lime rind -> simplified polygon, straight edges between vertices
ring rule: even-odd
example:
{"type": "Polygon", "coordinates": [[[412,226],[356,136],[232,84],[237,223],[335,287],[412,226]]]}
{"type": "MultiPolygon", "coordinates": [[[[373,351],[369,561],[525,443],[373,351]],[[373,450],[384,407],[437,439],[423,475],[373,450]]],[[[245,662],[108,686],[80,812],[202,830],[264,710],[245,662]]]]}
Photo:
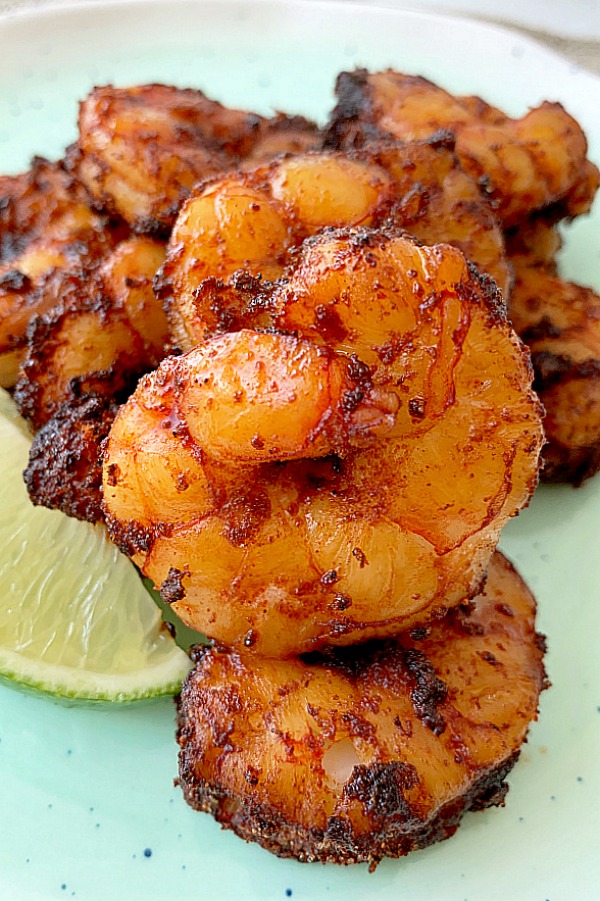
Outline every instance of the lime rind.
{"type": "Polygon", "coordinates": [[[0,681],[11,688],[26,689],[52,698],[73,701],[112,703],[123,705],[144,700],[155,700],[175,695],[180,689],[182,680],[192,666],[188,657],[184,663],[183,658],[171,654],[162,661],[149,668],[124,676],[73,670],[73,668],[54,664],[44,664],[38,676],[19,653],[2,650],[0,654],[0,681]]]}

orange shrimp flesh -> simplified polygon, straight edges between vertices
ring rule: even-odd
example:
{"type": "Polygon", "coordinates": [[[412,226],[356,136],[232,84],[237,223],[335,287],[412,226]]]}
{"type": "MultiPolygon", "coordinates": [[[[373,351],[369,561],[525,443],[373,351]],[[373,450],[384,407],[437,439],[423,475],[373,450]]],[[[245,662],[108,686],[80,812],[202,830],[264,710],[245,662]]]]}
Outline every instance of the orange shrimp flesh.
{"type": "Polygon", "coordinates": [[[453,835],[464,812],[502,803],[507,789],[504,779],[517,758],[531,721],[536,718],[540,692],[545,686],[542,639],[535,631],[535,601],[522,580],[501,554],[493,556],[485,592],[466,608],[459,608],[428,629],[306,660],[273,661],[218,646],[196,649],[194,669],[185,681],[179,701],[178,731],[180,784],[187,802],[195,809],[211,813],[223,826],[279,855],[305,861],[376,864],[385,856],[396,857],[453,835]]]}
{"type": "Polygon", "coordinates": [[[476,98],[455,97],[426,79],[388,70],[371,74],[361,69],[339,74],[336,88],[338,103],[331,116],[326,143],[334,148],[362,146],[380,135],[391,135],[405,141],[429,136],[439,131],[449,131],[455,136],[457,154],[465,171],[477,180],[493,201],[498,214],[506,226],[514,225],[535,210],[541,209],[559,201],[565,204],[571,216],[588,210],[599,184],[599,171],[587,158],[587,141],[581,128],[560,104],[546,102],[528,112],[520,119],[511,119],[476,98]]]}
{"type": "Polygon", "coordinates": [[[510,298],[509,314],[515,330],[530,348],[535,372],[535,387],[545,409],[544,424],[547,442],[544,448],[542,476],[546,481],[569,481],[577,485],[597,472],[600,467],[600,296],[592,289],[560,278],[555,257],[561,242],[556,231],[543,222],[530,222],[526,234],[516,233],[510,240],[510,261],[515,274],[515,282],[510,298]]]}
{"type": "Polygon", "coordinates": [[[228,108],[209,98],[199,91],[158,84],[148,84],[130,88],[96,87],[80,106],[78,147],[70,162],[98,205],[128,222],[136,232],[168,232],[182,203],[197,182],[236,166],[241,160],[254,154],[257,159],[300,148],[306,149],[317,144],[317,127],[300,117],[288,117],[281,114],[272,119],[266,119],[253,113],[228,108]]]}
{"type": "Polygon", "coordinates": [[[54,415],[62,404],[93,394],[117,399],[130,393],[141,374],[155,367],[165,355],[169,337],[166,316],[152,289],[152,280],[164,259],[164,245],[157,240],[145,237],[134,237],[120,243],[113,252],[91,270],[83,269],[76,273],[57,272],[44,288],[50,299],[43,303],[50,311],[30,325],[28,345],[16,386],[15,397],[22,413],[36,431],[54,415]]]}
{"type": "Polygon", "coordinates": [[[52,163],[36,157],[29,171],[20,175],[0,177],[0,265],[0,386],[7,388],[14,386],[27,341],[27,329],[33,317],[51,309],[59,300],[48,283],[57,271],[72,271],[96,262],[109,252],[116,242],[117,234],[102,218],[89,209],[82,186],[66,172],[62,163],[52,163]]]}
{"type": "Polygon", "coordinates": [[[446,242],[458,247],[481,271],[492,275],[504,292],[510,287],[510,273],[505,259],[503,235],[473,181],[458,168],[455,156],[446,144],[421,142],[406,146],[389,144],[350,156],[312,153],[277,161],[267,166],[222,177],[195,193],[183,207],[170,239],[166,264],[158,283],[159,294],[167,306],[172,332],[181,349],[188,350],[218,327],[211,292],[202,300],[207,278],[228,285],[239,270],[267,281],[280,278],[295,247],[308,236],[328,227],[392,224],[405,229],[426,243],[446,242]]]}
{"type": "Polygon", "coordinates": [[[333,229],[307,241],[261,311],[241,297],[237,328],[211,337],[185,355],[165,361],[121,409],[110,434],[104,458],[104,495],[109,531],[116,542],[162,590],[184,622],[226,644],[273,656],[290,656],[330,643],[349,644],[368,637],[393,634],[439,614],[477,592],[503,523],[526,502],[536,482],[541,435],[540,414],[527,357],[507,323],[496,289],[475,274],[458,250],[442,244],[428,249],[394,232],[333,229]],[[267,308],[271,332],[256,331],[256,316],[263,319],[267,308]]]}

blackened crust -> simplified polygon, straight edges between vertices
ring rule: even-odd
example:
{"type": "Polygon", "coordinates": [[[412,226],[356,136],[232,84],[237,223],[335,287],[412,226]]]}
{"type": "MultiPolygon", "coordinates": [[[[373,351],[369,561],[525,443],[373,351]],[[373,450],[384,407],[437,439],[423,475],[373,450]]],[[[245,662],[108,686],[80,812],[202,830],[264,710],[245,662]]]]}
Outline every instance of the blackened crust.
{"type": "MultiPolygon", "coordinates": [[[[194,759],[188,756],[184,747],[180,754],[180,782],[186,802],[194,809],[211,814],[226,829],[230,829],[246,842],[254,841],[281,858],[293,858],[306,863],[314,862],[343,864],[368,863],[372,869],[385,857],[399,857],[453,836],[465,812],[503,805],[508,787],[505,780],[519,756],[518,750],[484,772],[463,795],[443,805],[431,819],[423,822],[402,803],[398,804],[398,794],[391,793],[394,800],[390,810],[381,809],[377,818],[380,827],[360,834],[354,833],[350,821],[337,816],[330,817],[325,829],[309,829],[285,820],[275,808],[258,802],[251,797],[233,797],[224,786],[209,784],[194,777],[194,759]]],[[[369,785],[379,799],[390,798],[390,784],[398,784],[397,766],[394,762],[361,769],[360,778],[364,785],[369,785]]],[[[185,713],[179,717],[178,736],[186,730],[185,713]]]]}
{"type": "Polygon", "coordinates": [[[336,80],[335,92],[338,100],[331,114],[330,123],[324,133],[323,146],[327,149],[352,149],[357,149],[364,146],[371,140],[377,140],[382,137],[382,131],[376,124],[370,96],[369,73],[364,69],[358,69],[352,72],[340,72],[336,80]]]}
{"type": "Polygon", "coordinates": [[[592,359],[578,363],[567,357],[549,352],[532,353],[535,375],[534,386],[547,413],[545,424],[546,428],[547,443],[543,451],[542,479],[547,482],[569,482],[576,487],[600,471],[600,432],[587,427],[587,418],[592,422],[597,421],[596,406],[600,398],[600,360],[592,359]],[[559,401],[563,392],[569,392],[569,396],[580,400],[571,404],[569,412],[572,422],[570,440],[561,441],[560,432],[554,425],[554,414],[560,415],[559,401]],[[582,442],[578,436],[586,434],[589,440],[582,442]]]}
{"type": "Polygon", "coordinates": [[[282,857],[293,857],[304,862],[369,863],[373,868],[384,856],[397,857],[453,835],[464,812],[502,804],[507,788],[504,779],[516,761],[531,721],[536,718],[540,691],[548,686],[543,664],[545,641],[535,631],[535,600],[512,566],[497,553],[491,566],[486,590],[474,601],[414,635],[308,655],[298,661],[270,661],[215,645],[196,649],[192,657],[196,666],[184,681],[178,704],[179,781],[186,801],[197,810],[210,813],[224,827],[282,857]]]}
{"type": "Polygon", "coordinates": [[[108,399],[93,395],[64,405],[58,411],[35,436],[30,450],[29,461],[23,475],[30,498],[34,504],[60,510],[69,516],[94,523],[104,520],[102,508],[102,442],[107,436],[117,411],[117,405],[108,399]]]}

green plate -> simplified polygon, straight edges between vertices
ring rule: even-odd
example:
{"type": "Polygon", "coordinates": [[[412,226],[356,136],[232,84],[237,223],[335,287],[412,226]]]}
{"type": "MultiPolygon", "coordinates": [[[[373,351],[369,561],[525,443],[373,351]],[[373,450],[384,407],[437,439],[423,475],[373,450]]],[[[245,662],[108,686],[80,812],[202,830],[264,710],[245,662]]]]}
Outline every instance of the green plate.
{"type": "MultiPolygon", "coordinates": [[[[344,868],[281,861],[219,829],[212,819],[188,809],[173,782],[177,772],[173,703],[169,701],[121,710],[66,708],[0,687],[0,898],[13,901],[77,898],[86,901],[233,899],[380,899],[384,901],[591,901],[600,897],[600,664],[600,565],[597,551],[600,522],[600,481],[599,477],[577,491],[567,487],[540,489],[530,507],[506,529],[502,544],[538,596],[541,628],[549,637],[548,670],[554,687],[543,695],[540,716],[513,774],[505,808],[469,815],[453,839],[399,861],[385,861],[371,876],[363,866],[344,868]]],[[[32,153],[56,157],[75,136],[77,102],[93,84],[159,81],[199,87],[223,102],[266,112],[278,108],[324,118],[331,107],[335,73],[357,65],[390,66],[435,78],[453,91],[480,94],[516,115],[545,98],[561,100],[588,130],[591,156],[600,161],[600,81],[516,34],[465,21],[333,2],[147,2],[143,0],[48,9],[0,20],[0,172],[24,169],[32,153]]],[[[571,227],[564,256],[564,273],[600,288],[599,212],[571,227]]]]}

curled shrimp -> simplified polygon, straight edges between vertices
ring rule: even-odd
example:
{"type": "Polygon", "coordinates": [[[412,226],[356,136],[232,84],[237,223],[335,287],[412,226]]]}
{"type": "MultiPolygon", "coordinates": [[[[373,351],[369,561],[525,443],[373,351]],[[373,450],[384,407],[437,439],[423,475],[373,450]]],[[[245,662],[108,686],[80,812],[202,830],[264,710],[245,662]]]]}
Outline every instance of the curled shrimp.
{"type": "Polygon", "coordinates": [[[211,813],[221,825],[283,857],[338,863],[368,862],[373,866],[384,857],[398,857],[454,834],[463,812],[502,803],[507,789],[504,779],[516,760],[531,721],[536,718],[540,692],[545,686],[542,638],[535,633],[535,600],[516,572],[499,553],[492,560],[486,591],[468,608],[460,608],[426,631],[301,660],[268,660],[218,646],[195,649],[195,670],[186,678],[179,702],[178,728],[180,783],[186,800],[193,808],[211,813]]]}
{"type": "Polygon", "coordinates": [[[228,316],[225,310],[215,311],[212,299],[205,303],[202,285],[208,277],[229,284],[238,269],[267,281],[281,276],[294,249],[302,240],[326,227],[391,225],[405,229],[426,243],[446,242],[457,246],[484,273],[491,274],[504,292],[510,287],[510,274],[504,255],[504,241],[500,228],[474,182],[461,171],[450,144],[434,141],[406,145],[384,144],[363,153],[346,156],[316,152],[276,161],[266,166],[225,176],[196,191],[183,207],[171,235],[166,262],[157,287],[167,307],[173,337],[182,349],[188,349],[203,339],[228,316]]]}
{"type": "Polygon", "coordinates": [[[62,163],[52,163],[36,157],[30,170],[17,176],[0,177],[0,387],[14,386],[27,342],[27,328],[34,316],[46,311],[57,303],[57,298],[50,288],[46,290],[46,282],[58,271],[72,271],[91,264],[106,255],[117,241],[117,235],[102,218],[89,209],[82,186],[67,173],[62,163]]]}
{"type": "Polygon", "coordinates": [[[58,271],[39,291],[50,295],[47,313],[36,318],[29,327],[27,347],[16,386],[15,397],[22,413],[36,430],[46,423],[63,404],[91,394],[121,400],[130,393],[140,375],[156,366],[165,355],[169,337],[166,316],[152,289],[153,278],[164,259],[164,244],[148,237],[138,236],[123,241],[91,270],[81,269],[75,273],[58,271]]]}
{"type": "Polygon", "coordinates": [[[258,295],[241,291],[231,330],[217,333],[181,357],[169,359],[143,380],[115,419],[105,451],[103,485],[108,527],[113,538],[155,583],[185,623],[231,646],[251,646],[257,653],[285,657],[330,643],[349,644],[364,638],[395,633],[436,615],[478,591],[501,526],[525,503],[535,485],[541,436],[539,406],[531,391],[529,361],[508,325],[496,290],[469,268],[460,252],[446,245],[423,247],[394,231],[330,230],[305,242],[284,278],[270,287],[257,283],[258,295]],[[269,329],[257,325],[268,314],[269,329]]]}
{"type": "Polygon", "coordinates": [[[541,476],[548,481],[568,481],[579,484],[600,470],[600,296],[592,288],[561,279],[555,257],[561,243],[556,229],[543,220],[533,220],[510,237],[510,259],[515,275],[514,286],[510,297],[509,312],[514,328],[531,350],[535,374],[534,385],[545,409],[544,425],[547,441],[543,453],[544,464],[541,476]]]}
{"type": "Polygon", "coordinates": [[[571,216],[588,210],[599,184],[598,168],[587,159],[587,141],[581,128],[559,103],[546,102],[530,110],[521,119],[512,119],[477,98],[455,97],[426,79],[389,70],[375,73],[358,70],[339,74],[337,82],[338,103],[331,116],[326,143],[336,148],[361,146],[379,135],[392,135],[402,140],[426,137],[441,130],[449,131],[456,136],[456,150],[464,170],[474,177],[493,201],[499,216],[506,226],[514,225],[535,210],[560,202],[571,216]]]}
{"type": "Polygon", "coordinates": [[[138,232],[165,232],[171,227],[181,204],[198,181],[235,166],[246,157],[262,158],[286,151],[305,149],[317,143],[317,128],[302,117],[288,117],[281,114],[270,120],[253,113],[225,107],[199,91],[158,84],[149,84],[126,88],[107,86],[95,88],[80,106],[78,144],[70,159],[71,165],[88,189],[96,204],[128,222],[138,232]]]}
{"type": "MultiPolygon", "coordinates": [[[[68,240],[72,235],[98,226],[101,220],[89,209],[83,188],[66,170],[62,162],[52,162],[40,157],[35,157],[29,170],[15,176],[0,176],[0,261],[2,265],[22,259],[28,248],[37,246],[42,239],[68,240]]],[[[23,271],[38,268],[32,260],[23,271]]]]}

